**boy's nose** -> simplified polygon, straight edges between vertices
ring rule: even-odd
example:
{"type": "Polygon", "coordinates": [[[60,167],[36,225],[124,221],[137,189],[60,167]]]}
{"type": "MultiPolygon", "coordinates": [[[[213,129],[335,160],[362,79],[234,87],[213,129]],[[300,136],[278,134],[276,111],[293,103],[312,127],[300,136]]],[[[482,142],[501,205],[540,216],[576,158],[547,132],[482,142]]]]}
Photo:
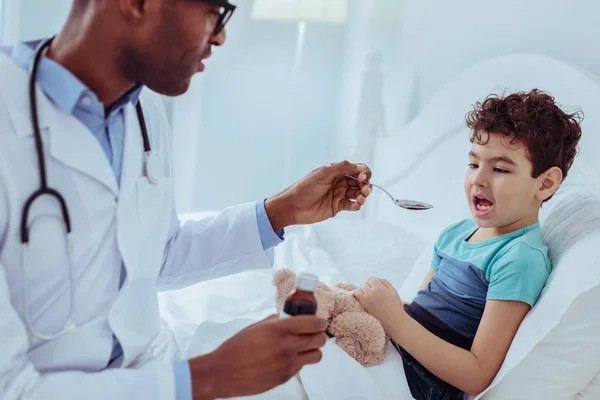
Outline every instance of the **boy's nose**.
{"type": "Polygon", "coordinates": [[[472,185],[484,187],[487,185],[487,180],[483,173],[482,172],[478,171],[472,175],[472,179],[471,181],[472,185]]]}

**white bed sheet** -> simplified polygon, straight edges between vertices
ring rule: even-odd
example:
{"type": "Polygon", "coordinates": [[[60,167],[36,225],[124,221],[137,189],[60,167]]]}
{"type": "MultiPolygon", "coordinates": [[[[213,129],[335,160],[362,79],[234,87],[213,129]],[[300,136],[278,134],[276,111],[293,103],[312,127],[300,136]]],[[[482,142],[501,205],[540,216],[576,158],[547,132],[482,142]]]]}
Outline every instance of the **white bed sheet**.
{"type": "MultiPolygon", "coordinates": [[[[412,399],[404,374],[401,358],[394,348],[389,343],[386,349],[386,357],[382,364],[368,368],[364,368],[337,346],[334,339],[330,339],[323,349],[323,357],[320,363],[304,367],[298,376],[290,380],[284,384],[259,395],[239,398],[250,400],[261,399],[265,400],[286,399],[310,400],[329,399],[344,399],[385,400],[389,399],[406,400],[412,399]]],[[[227,322],[205,321],[200,325],[183,353],[184,358],[189,358],[212,351],[228,338],[256,321],[248,318],[238,318],[227,322]]]]}

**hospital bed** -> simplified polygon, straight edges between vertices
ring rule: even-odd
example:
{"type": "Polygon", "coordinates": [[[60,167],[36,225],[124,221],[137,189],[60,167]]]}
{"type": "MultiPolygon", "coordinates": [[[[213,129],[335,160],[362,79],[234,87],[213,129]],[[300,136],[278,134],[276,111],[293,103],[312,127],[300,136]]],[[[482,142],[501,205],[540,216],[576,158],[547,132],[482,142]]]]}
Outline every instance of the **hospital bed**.
{"type": "MultiPolygon", "coordinates": [[[[154,353],[164,358],[190,357],[210,351],[242,328],[274,312],[274,288],[270,285],[274,269],[283,267],[312,272],[326,283],[346,282],[361,284],[371,275],[391,280],[405,301],[411,299],[427,272],[432,252],[432,244],[445,226],[469,215],[462,186],[470,145],[464,116],[474,103],[492,92],[526,90],[536,87],[549,91],[564,108],[581,108],[585,114],[580,152],[566,180],[551,201],[543,206],[540,219],[544,239],[549,247],[554,269],[539,301],[527,316],[518,332],[500,371],[490,386],[481,395],[466,397],[471,400],[554,399],[600,399],[600,79],[573,65],[537,54],[511,54],[483,61],[469,68],[442,87],[415,119],[394,136],[377,139],[370,164],[374,172],[373,181],[381,184],[399,198],[412,198],[432,203],[435,208],[427,211],[408,211],[399,208],[376,191],[370,198],[367,217],[359,220],[337,218],[318,225],[288,228],[286,241],[274,251],[274,266],[254,266],[257,270],[202,283],[188,289],[160,294],[161,314],[165,328],[156,342],[154,353]]],[[[389,345],[383,364],[364,369],[338,348],[333,339],[325,346],[322,363],[302,369],[299,377],[254,399],[411,399],[399,357],[389,345]]]]}

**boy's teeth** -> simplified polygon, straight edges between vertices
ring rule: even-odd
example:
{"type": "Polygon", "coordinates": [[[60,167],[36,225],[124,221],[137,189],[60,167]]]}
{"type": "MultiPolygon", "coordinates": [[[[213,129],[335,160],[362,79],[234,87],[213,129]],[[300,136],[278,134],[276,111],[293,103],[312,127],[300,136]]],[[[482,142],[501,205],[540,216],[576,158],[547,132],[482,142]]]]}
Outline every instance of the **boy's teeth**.
{"type": "Polygon", "coordinates": [[[484,205],[478,204],[476,205],[477,209],[482,210],[489,210],[491,207],[491,205],[484,205]]]}

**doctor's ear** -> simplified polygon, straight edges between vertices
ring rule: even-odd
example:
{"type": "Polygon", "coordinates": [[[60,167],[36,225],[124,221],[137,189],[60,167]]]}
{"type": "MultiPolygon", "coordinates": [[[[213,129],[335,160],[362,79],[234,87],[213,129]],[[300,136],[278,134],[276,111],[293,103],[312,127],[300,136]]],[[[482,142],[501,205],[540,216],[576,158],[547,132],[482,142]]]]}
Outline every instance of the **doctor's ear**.
{"type": "Polygon", "coordinates": [[[148,10],[148,5],[149,1],[145,0],[118,0],[118,1],[122,15],[128,20],[134,22],[140,22],[148,10]]]}

